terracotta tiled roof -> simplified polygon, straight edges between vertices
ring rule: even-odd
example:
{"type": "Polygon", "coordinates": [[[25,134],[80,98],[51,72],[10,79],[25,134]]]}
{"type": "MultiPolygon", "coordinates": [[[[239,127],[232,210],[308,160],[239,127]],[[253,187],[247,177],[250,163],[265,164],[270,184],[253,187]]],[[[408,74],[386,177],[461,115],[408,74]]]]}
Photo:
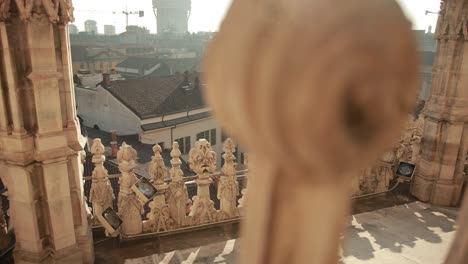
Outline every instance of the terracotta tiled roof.
{"type": "Polygon", "coordinates": [[[199,89],[194,89],[187,91],[181,87],[185,86],[183,73],[178,75],[162,76],[152,77],[148,79],[138,79],[118,81],[112,82],[110,87],[106,87],[109,92],[142,119],[190,110],[204,107],[204,103],[199,89]]]}

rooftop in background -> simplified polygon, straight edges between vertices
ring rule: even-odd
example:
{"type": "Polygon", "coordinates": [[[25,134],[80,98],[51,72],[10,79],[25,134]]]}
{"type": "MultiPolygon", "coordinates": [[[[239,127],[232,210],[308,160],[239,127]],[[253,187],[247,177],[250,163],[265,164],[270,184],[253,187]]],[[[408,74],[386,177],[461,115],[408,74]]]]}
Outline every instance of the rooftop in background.
{"type": "Polygon", "coordinates": [[[145,79],[138,79],[114,81],[107,89],[111,94],[125,105],[138,116],[143,119],[148,118],[201,108],[205,107],[200,88],[199,79],[199,74],[194,74],[190,75],[186,78],[185,74],[179,74],[166,76],[152,77],[145,79]]]}

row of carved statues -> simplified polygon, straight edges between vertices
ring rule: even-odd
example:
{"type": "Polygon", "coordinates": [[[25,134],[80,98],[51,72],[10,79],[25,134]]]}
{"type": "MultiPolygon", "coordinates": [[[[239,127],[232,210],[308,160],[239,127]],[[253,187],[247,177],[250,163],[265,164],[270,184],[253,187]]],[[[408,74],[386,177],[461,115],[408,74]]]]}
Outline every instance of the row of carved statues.
{"type": "MultiPolygon", "coordinates": [[[[238,201],[239,189],[236,169],[237,165],[235,155],[236,147],[232,139],[227,139],[224,143],[222,156],[225,162],[221,169],[221,174],[217,192],[220,203],[220,210],[216,210],[210,196],[210,191],[209,187],[212,181],[211,175],[215,172],[217,155],[212,149],[210,143],[204,139],[199,139],[189,153],[189,160],[190,168],[196,173],[197,195],[192,198],[192,206],[187,211],[187,202],[189,198],[180,159],[181,153],[177,142],[173,143],[171,154],[171,167],[169,171],[171,181],[167,184],[165,180],[167,173],[162,154],[162,149],[158,144],[153,147],[154,154],[148,168],[152,184],[157,190],[156,195],[148,203],[150,209],[146,216],[146,221],[142,216],[144,212],[144,202],[138,198],[132,187],[138,180],[135,174],[135,161],[137,157],[137,151],[124,142],[117,153],[118,166],[121,173],[119,182],[120,190],[118,195],[117,210],[122,221],[121,232],[124,236],[166,231],[191,226],[217,222],[225,220],[238,218],[241,212],[246,194],[246,189],[242,190],[242,196],[238,201]]],[[[115,198],[104,163],[106,159],[104,155],[105,149],[100,139],[95,139],[91,148],[93,162],[95,166],[92,175],[92,180],[89,198],[92,205],[92,212],[95,220],[106,209],[113,206],[113,202],[115,198]]]]}
{"type": "Polygon", "coordinates": [[[390,182],[393,178],[396,167],[400,162],[406,162],[414,164],[417,164],[420,154],[424,124],[424,116],[421,114],[415,119],[413,115],[409,115],[406,123],[401,133],[398,141],[393,148],[386,151],[375,161],[373,165],[361,171],[360,175],[355,180],[355,186],[353,191],[354,195],[362,195],[380,192],[388,190],[391,187],[390,182]]]}

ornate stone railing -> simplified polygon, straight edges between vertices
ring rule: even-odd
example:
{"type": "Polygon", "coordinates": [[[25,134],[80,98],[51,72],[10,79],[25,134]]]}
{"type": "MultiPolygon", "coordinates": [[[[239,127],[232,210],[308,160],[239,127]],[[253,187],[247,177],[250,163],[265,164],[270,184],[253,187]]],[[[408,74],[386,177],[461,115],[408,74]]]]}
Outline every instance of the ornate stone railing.
{"type": "MultiPolygon", "coordinates": [[[[118,152],[117,157],[121,174],[109,175],[104,167],[105,158],[103,146],[100,139],[95,139],[91,149],[93,156],[92,160],[95,166],[92,176],[84,179],[92,182],[88,198],[93,211],[95,225],[100,226],[97,216],[109,207],[118,212],[123,221],[121,232],[123,236],[134,236],[144,234],[150,234],[215,223],[227,220],[237,219],[241,216],[247,190],[239,190],[239,180],[244,180],[248,170],[236,170],[235,145],[231,139],[225,140],[222,157],[225,161],[220,171],[216,171],[216,153],[212,151],[210,143],[205,140],[199,140],[189,154],[190,168],[198,175],[186,177],[180,167],[182,163],[180,159],[181,154],[178,144],[174,142],[171,154],[171,167],[169,171],[170,180],[168,180],[166,166],[161,155],[162,150],[157,144],[153,148],[154,153],[149,168],[149,173],[153,185],[157,190],[157,195],[150,201],[145,203],[137,198],[131,187],[138,181],[134,171],[137,153],[131,146],[124,143],[118,152]],[[196,194],[191,197],[186,189],[197,185],[196,194]],[[217,193],[210,193],[210,185],[217,188],[217,193]],[[219,206],[214,206],[213,196],[216,196],[219,206]],[[213,184],[213,179],[217,179],[217,184],[213,184]],[[111,182],[115,185],[112,189],[111,182]]],[[[396,167],[400,161],[415,163],[419,157],[419,153],[424,123],[424,119],[421,115],[417,120],[409,115],[407,124],[403,130],[395,147],[383,153],[372,166],[361,171],[360,175],[355,178],[356,184],[353,197],[381,192],[389,190],[391,180],[393,180],[396,167]]],[[[246,154],[245,165],[248,165],[248,158],[246,154]]]]}
{"type": "MultiPolygon", "coordinates": [[[[238,220],[242,214],[244,197],[246,193],[245,189],[241,191],[238,180],[245,177],[248,170],[237,171],[236,157],[234,155],[236,148],[234,143],[231,139],[227,139],[224,144],[222,159],[226,160],[220,172],[216,172],[216,153],[212,150],[209,142],[203,139],[199,140],[189,154],[190,167],[197,175],[193,177],[185,177],[181,167],[179,144],[174,141],[171,153],[171,167],[169,171],[170,181],[167,181],[167,170],[161,155],[162,149],[158,144],[153,147],[154,154],[150,163],[148,171],[151,178],[151,184],[156,188],[157,192],[153,199],[146,203],[139,199],[132,188],[138,180],[134,172],[137,153],[130,145],[123,143],[117,154],[120,175],[109,175],[104,167],[104,147],[99,139],[95,139],[91,148],[93,156],[92,160],[95,166],[92,174],[90,191],[88,199],[91,204],[94,224],[99,226],[98,216],[106,209],[110,207],[117,212],[122,221],[120,232],[122,238],[186,229],[195,226],[209,225],[230,220],[238,220]],[[219,208],[215,208],[210,185],[217,187],[217,197],[219,204],[219,208]],[[197,184],[196,195],[191,198],[186,187],[197,184]],[[115,179],[119,179],[119,192],[115,194],[111,184],[115,179]],[[212,179],[219,177],[219,180],[215,186],[212,179]],[[114,203],[117,196],[118,198],[117,204],[114,203]]],[[[246,156],[244,164],[248,164],[246,156]]]]}

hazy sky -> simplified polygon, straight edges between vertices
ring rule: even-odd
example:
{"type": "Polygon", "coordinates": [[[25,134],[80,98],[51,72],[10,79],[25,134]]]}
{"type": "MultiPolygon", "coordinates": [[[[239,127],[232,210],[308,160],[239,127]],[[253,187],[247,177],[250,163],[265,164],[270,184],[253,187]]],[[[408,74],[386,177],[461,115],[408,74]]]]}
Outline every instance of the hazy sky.
{"type": "MultiPolygon", "coordinates": [[[[141,19],[136,15],[129,15],[129,24],[134,25],[145,26],[152,32],[156,32],[156,23],[152,8],[152,0],[74,0],[75,14],[75,24],[80,30],[84,30],[84,21],[88,19],[95,19],[98,23],[98,32],[103,33],[103,25],[108,24],[115,25],[117,33],[124,31],[125,27],[125,17],[122,13],[123,10],[133,11],[144,10],[146,15],[141,19]]],[[[232,0],[192,0],[192,10],[189,22],[189,31],[195,32],[200,31],[216,31],[224,15],[232,0]]],[[[435,26],[437,15],[425,15],[425,10],[438,11],[440,0],[397,0],[403,7],[407,15],[413,21],[415,29],[427,29],[429,25],[435,26]]]]}

